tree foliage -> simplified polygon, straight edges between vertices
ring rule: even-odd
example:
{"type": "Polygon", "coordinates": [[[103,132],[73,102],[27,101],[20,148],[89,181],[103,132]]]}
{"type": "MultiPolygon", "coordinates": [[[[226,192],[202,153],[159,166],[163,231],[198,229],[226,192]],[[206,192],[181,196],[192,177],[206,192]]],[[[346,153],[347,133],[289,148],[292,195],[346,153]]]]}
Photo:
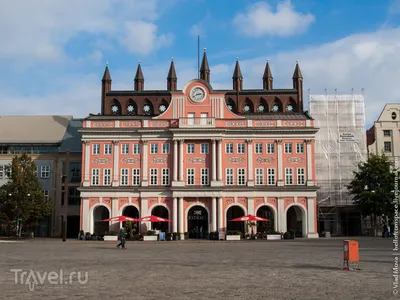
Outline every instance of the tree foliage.
{"type": "Polygon", "coordinates": [[[366,162],[360,163],[358,171],[354,172],[354,178],[348,186],[350,194],[354,196],[354,203],[363,216],[379,216],[383,214],[390,216],[393,216],[394,210],[394,197],[395,175],[390,168],[394,166],[384,154],[380,155],[370,154],[366,162]]]}
{"type": "Polygon", "coordinates": [[[17,216],[22,219],[20,228],[22,228],[22,224],[35,224],[43,217],[49,216],[51,214],[52,202],[51,200],[47,200],[42,190],[41,184],[35,172],[37,168],[35,163],[26,153],[13,158],[11,165],[7,166],[10,176],[7,183],[0,187],[0,221],[9,222],[16,220],[17,216]]]}

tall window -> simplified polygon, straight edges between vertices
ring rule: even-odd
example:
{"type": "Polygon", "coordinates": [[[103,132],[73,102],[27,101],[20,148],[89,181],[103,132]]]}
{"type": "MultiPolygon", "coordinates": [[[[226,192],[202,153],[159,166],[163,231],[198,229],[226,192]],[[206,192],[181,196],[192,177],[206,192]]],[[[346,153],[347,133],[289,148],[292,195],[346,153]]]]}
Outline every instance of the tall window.
{"type": "Polygon", "coordinates": [[[233,168],[227,168],[226,171],[226,185],[233,185],[234,183],[234,172],[233,168]]]}
{"type": "Polygon", "coordinates": [[[156,169],[152,168],[151,170],[150,168],[150,185],[157,185],[158,183],[158,169],[156,169]]]}
{"type": "Polygon", "coordinates": [[[112,145],[110,144],[105,144],[104,147],[104,154],[107,155],[111,155],[112,153],[112,145]]]}
{"type": "Polygon", "coordinates": [[[304,185],[305,183],[305,169],[303,168],[297,168],[297,184],[300,185],[304,185]]]}
{"type": "Polygon", "coordinates": [[[245,170],[247,169],[243,168],[239,168],[237,169],[238,175],[238,184],[241,185],[245,185],[246,183],[246,179],[245,170]]]}
{"type": "Polygon", "coordinates": [[[292,153],[292,143],[286,143],[285,142],[284,147],[285,154],[289,154],[292,153]]]}
{"type": "Polygon", "coordinates": [[[92,169],[92,185],[99,185],[99,178],[100,170],[98,169],[92,169]]]}
{"type": "Polygon", "coordinates": [[[162,185],[164,186],[168,186],[170,182],[170,170],[169,168],[166,168],[162,169],[162,185]]]}
{"type": "Polygon", "coordinates": [[[140,154],[140,144],[133,144],[133,154],[140,154]]]}
{"type": "Polygon", "coordinates": [[[296,153],[299,154],[303,154],[304,152],[304,143],[296,143],[296,153]]]}
{"type": "Polygon", "coordinates": [[[100,144],[93,144],[92,149],[92,154],[95,155],[99,155],[100,153],[100,144]]]}
{"type": "Polygon", "coordinates": [[[237,146],[237,153],[240,154],[244,154],[245,152],[245,144],[243,143],[238,143],[237,146]]]}
{"type": "Polygon", "coordinates": [[[209,144],[207,143],[202,143],[201,146],[201,154],[208,154],[209,152],[209,144]]]}
{"type": "Polygon", "coordinates": [[[231,154],[235,153],[233,151],[233,143],[229,143],[225,144],[226,152],[225,150],[226,154],[231,154]]]}
{"type": "Polygon", "coordinates": [[[162,146],[162,154],[169,154],[170,152],[170,144],[168,143],[164,143],[162,146]]]}
{"type": "Polygon", "coordinates": [[[49,190],[44,190],[42,191],[47,201],[48,199],[49,201],[49,190]]]}
{"type": "Polygon", "coordinates": [[[140,184],[140,169],[136,168],[134,169],[132,169],[132,181],[133,179],[132,184],[134,186],[139,186],[140,184]]]}
{"type": "Polygon", "coordinates": [[[207,168],[202,168],[201,171],[201,185],[208,185],[209,183],[209,169],[207,168]]]}
{"type": "Polygon", "coordinates": [[[256,183],[254,184],[259,185],[263,185],[264,183],[264,169],[260,168],[256,168],[256,183]]]}
{"type": "Polygon", "coordinates": [[[103,185],[107,185],[105,186],[111,185],[111,169],[108,168],[103,170],[103,185]]]}
{"type": "Polygon", "coordinates": [[[275,146],[274,143],[268,143],[267,146],[267,154],[274,154],[275,150],[275,146]]]}
{"type": "Polygon", "coordinates": [[[41,166],[41,178],[49,178],[50,176],[50,166],[48,165],[43,165],[45,166],[41,166]]]}
{"type": "Polygon", "coordinates": [[[187,171],[187,185],[194,185],[195,183],[195,169],[193,168],[188,168],[187,171]]]}
{"type": "Polygon", "coordinates": [[[121,177],[120,184],[123,185],[128,185],[129,179],[129,170],[130,169],[124,168],[122,169],[121,170],[121,177]]]}
{"type": "Polygon", "coordinates": [[[392,152],[392,146],[391,142],[386,142],[385,140],[384,145],[384,151],[387,152],[392,152]]]}
{"type": "Polygon", "coordinates": [[[391,135],[392,131],[390,130],[383,130],[383,135],[386,137],[391,137],[392,133],[391,135]]]}
{"type": "Polygon", "coordinates": [[[267,169],[268,177],[268,185],[274,185],[276,184],[275,173],[275,169],[273,168],[269,168],[267,169]]]}
{"type": "Polygon", "coordinates": [[[158,154],[158,144],[150,144],[150,154],[158,154]]]}
{"type": "Polygon", "coordinates": [[[293,169],[291,168],[285,168],[285,184],[290,185],[294,184],[293,183],[293,169]]]}
{"type": "Polygon", "coordinates": [[[194,144],[187,144],[187,153],[189,154],[193,154],[195,153],[195,149],[194,144]]]}
{"type": "Polygon", "coordinates": [[[129,144],[121,144],[121,154],[129,154],[129,144]]]}
{"type": "Polygon", "coordinates": [[[256,143],[255,146],[255,154],[262,154],[263,152],[263,144],[261,143],[256,143]]]}

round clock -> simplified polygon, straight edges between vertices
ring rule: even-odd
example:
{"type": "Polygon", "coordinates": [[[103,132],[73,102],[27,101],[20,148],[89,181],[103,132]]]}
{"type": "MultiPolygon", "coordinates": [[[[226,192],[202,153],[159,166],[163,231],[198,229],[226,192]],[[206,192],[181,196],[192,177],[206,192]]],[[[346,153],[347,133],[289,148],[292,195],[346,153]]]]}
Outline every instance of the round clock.
{"type": "Polygon", "coordinates": [[[199,102],[203,100],[204,100],[205,96],[205,92],[203,88],[199,87],[194,87],[190,92],[190,96],[191,100],[196,101],[194,102],[199,102]]]}

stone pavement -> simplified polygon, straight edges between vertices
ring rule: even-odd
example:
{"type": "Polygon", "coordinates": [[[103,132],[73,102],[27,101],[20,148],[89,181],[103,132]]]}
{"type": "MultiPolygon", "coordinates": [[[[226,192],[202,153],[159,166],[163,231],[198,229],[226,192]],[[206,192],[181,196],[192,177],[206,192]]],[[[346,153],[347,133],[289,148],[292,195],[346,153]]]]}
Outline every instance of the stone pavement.
{"type": "Polygon", "coordinates": [[[0,243],[0,299],[141,299],[145,300],[158,299],[209,299],[299,299],[303,300],[314,299],[396,299],[392,293],[392,274],[393,262],[392,239],[361,238],[353,238],[359,241],[360,249],[360,271],[343,271],[343,239],[338,238],[313,240],[303,239],[276,241],[248,241],[232,242],[200,241],[140,242],[127,242],[127,250],[116,249],[116,242],[87,241],[69,240],[64,243],[57,239],[38,239],[28,240],[23,243],[0,243]],[[26,282],[29,274],[22,281],[19,275],[15,284],[15,273],[9,269],[21,269],[29,273],[31,268],[35,273],[30,274],[30,282],[38,282],[31,292],[26,282]],[[59,279],[43,277],[46,272],[55,272],[59,275],[62,268],[64,282],[58,283],[59,279]],[[76,273],[71,281],[66,280],[71,272],[81,272],[81,283],[85,278],[84,272],[88,272],[87,282],[80,285],[76,273]]]}

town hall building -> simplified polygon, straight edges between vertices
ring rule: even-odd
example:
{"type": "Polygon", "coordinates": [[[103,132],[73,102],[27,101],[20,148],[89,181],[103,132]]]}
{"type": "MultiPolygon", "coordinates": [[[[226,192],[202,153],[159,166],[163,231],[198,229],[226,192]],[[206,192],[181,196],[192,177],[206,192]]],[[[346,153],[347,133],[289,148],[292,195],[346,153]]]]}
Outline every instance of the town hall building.
{"type": "Polygon", "coordinates": [[[139,62],[134,82],[134,90],[112,91],[112,79],[107,65],[102,80],[101,114],[91,115],[84,120],[82,135],[82,159],[81,210],[81,229],[92,234],[105,234],[109,229],[109,224],[100,221],[107,218],[122,215],[138,218],[153,215],[169,219],[170,223],[141,224],[140,231],[145,234],[150,228],[190,236],[199,231],[205,233],[235,230],[247,232],[244,222],[230,222],[231,219],[251,214],[267,218],[269,222],[258,222],[256,230],[260,232],[271,230],[282,232],[294,230],[299,237],[318,238],[314,145],[315,133],[314,122],[308,113],[303,111],[303,77],[297,62],[293,76],[293,87],[289,89],[275,89],[269,63],[266,63],[264,74],[260,74],[261,89],[244,89],[244,80],[237,60],[232,79],[232,90],[213,90],[206,51],[204,51],[199,78],[186,82],[182,90],[177,90],[177,73],[172,59],[166,82],[167,90],[146,90],[142,68],[139,62]]]}

